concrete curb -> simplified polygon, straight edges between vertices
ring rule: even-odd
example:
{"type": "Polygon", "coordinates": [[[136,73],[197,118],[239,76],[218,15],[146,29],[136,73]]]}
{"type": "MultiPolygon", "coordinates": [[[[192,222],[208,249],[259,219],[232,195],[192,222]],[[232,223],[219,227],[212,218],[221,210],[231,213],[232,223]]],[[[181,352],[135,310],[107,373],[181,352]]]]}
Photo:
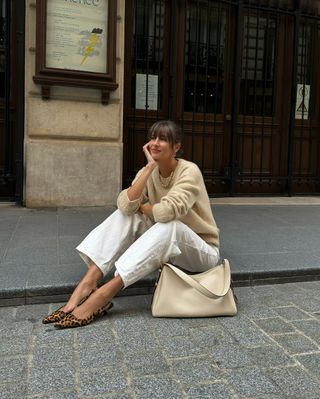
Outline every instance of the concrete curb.
{"type": "MultiPolygon", "coordinates": [[[[5,306],[11,306],[46,303],[61,302],[65,302],[74,289],[75,284],[67,284],[65,285],[46,287],[33,287],[29,289],[9,289],[4,291],[0,291],[0,307],[5,306]]],[[[267,285],[320,280],[320,268],[309,268],[311,269],[273,271],[261,272],[237,272],[232,274],[233,287],[241,287],[259,285],[267,285]]],[[[153,274],[148,278],[144,279],[127,288],[119,293],[118,296],[127,296],[152,294],[157,275],[153,274]]]]}

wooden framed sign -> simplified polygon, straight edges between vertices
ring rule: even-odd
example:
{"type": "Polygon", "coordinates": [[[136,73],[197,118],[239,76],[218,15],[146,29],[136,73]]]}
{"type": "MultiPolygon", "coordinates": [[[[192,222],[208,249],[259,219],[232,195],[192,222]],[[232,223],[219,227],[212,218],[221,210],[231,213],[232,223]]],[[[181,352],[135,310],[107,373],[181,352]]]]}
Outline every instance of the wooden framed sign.
{"type": "Polygon", "coordinates": [[[36,63],[36,73],[33,80],[42,86],[42,97],[46,99],[50,98],[50,86],[55,85],[61,85],[97,88],[102,90],[102,103],[107,104],[110,91],[115,90],[118,86],[115,80],[116,62],[116,15],[117,4],[116,0],[37,0],[36,63]]]}

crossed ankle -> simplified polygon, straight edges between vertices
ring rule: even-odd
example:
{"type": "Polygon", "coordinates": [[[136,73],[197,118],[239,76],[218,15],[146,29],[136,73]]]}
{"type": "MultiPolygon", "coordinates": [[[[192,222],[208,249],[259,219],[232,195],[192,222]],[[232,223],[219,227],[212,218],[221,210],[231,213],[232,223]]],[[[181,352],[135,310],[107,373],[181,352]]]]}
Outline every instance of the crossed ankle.
{"type": "Polygon", "coordinates": [[[66,313],[69,313],[73,311],[76,306],[74,306],[66,304],[63,308],[61,308],[62,311],[66,313]]]}
{"type": "Polygon", "coordinates": [[[94,288],[89,290],[85,290],[85,291],[79,300],[75,301],[76,300],[71,300],[71,297],[70,299],[66,305],[60,310],[62,310],[67,313],[72,312],[76,307],[80,305],[85,301],[86,301],[91,294],[92,293],[97,289],[95,286],[94,288]]]}

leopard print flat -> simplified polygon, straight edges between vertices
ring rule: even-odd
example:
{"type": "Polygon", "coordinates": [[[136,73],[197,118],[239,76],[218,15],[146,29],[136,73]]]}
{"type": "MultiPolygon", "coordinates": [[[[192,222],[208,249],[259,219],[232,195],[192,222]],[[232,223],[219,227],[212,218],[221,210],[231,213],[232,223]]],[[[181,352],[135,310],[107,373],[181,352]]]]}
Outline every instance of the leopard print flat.
{"type": "Polygon", "coordinates": [[[43,318],[42,322],[43,324],[47,324],[61,321],[64,318],[69,314],[61,310],[63,307],[62,305],[62,307],[52,313],[44,318],[43,318]]]}
{"type": "MultiPolygon", "coordinates": [[[[49,315],[43,318],[42,323],[45,324],[53,323],[58,322],[65,318],[67,315],[71,313],[72,312],[65,312],[61,310],[64,306],[61,307],[49,315]]],[[[81,300],[78,306],[79,306],[86,301],[89,297],[95,290],[94,289],[91,293],[81,300]]]]}
{"type": "Polygon", "coordinates": [[[102,316],[105,314],[113,307],[113,303],[109,302],[108,304],[94,312],[94,313],[86,318],[82,319],[80,319],[75,316],[71,313],[67,314],[63,319],[59,321],[54,324],[55,327],[61,329],[69,328],[73,328],[85,326],[91,323],[97,318],[102,316]]]}

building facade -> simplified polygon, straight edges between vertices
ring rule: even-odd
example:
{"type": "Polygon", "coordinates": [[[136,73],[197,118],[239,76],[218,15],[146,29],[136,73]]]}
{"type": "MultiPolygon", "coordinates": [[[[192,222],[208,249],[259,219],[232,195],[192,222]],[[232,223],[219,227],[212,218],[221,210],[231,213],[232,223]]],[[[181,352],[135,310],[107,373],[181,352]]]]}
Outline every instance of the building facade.
{"type": "MultiPolygon", "coordinates": [[[[146,141],[148,127],[157,119],[173,119],[182,126],[184,134],[184,157],[197,163],[201,167],[210,196],[320,194],[320,81],[317,74],[320,69],[320,7],[317,0],[125,0],[19,0],[15,1],[1,0],[1,13],[0,163],[0,199],[12,199],[29,207],[56,206],[97,206],[114,204],[119,190],[130,183],[136,172],[144,163],[142,147],[146,141]],[[92,22],[93,8],[98,6],[108,11],[106,29],[107,69],[97,63],[94,70],[70,65],[70,60],[60,67],[61,54],[69,55],[73,48],[66,40],[81,24],[97,23],[102,13],[92,22]],[[63,24],[59,29],[52,21],[63,24]]],[[[82,49],[78,56],[85,63],[102,57],[104,39],[97,38],[103,29],[95,27],[92,31],[81,30],[82,38],[72,46],[82,49]]]]}

